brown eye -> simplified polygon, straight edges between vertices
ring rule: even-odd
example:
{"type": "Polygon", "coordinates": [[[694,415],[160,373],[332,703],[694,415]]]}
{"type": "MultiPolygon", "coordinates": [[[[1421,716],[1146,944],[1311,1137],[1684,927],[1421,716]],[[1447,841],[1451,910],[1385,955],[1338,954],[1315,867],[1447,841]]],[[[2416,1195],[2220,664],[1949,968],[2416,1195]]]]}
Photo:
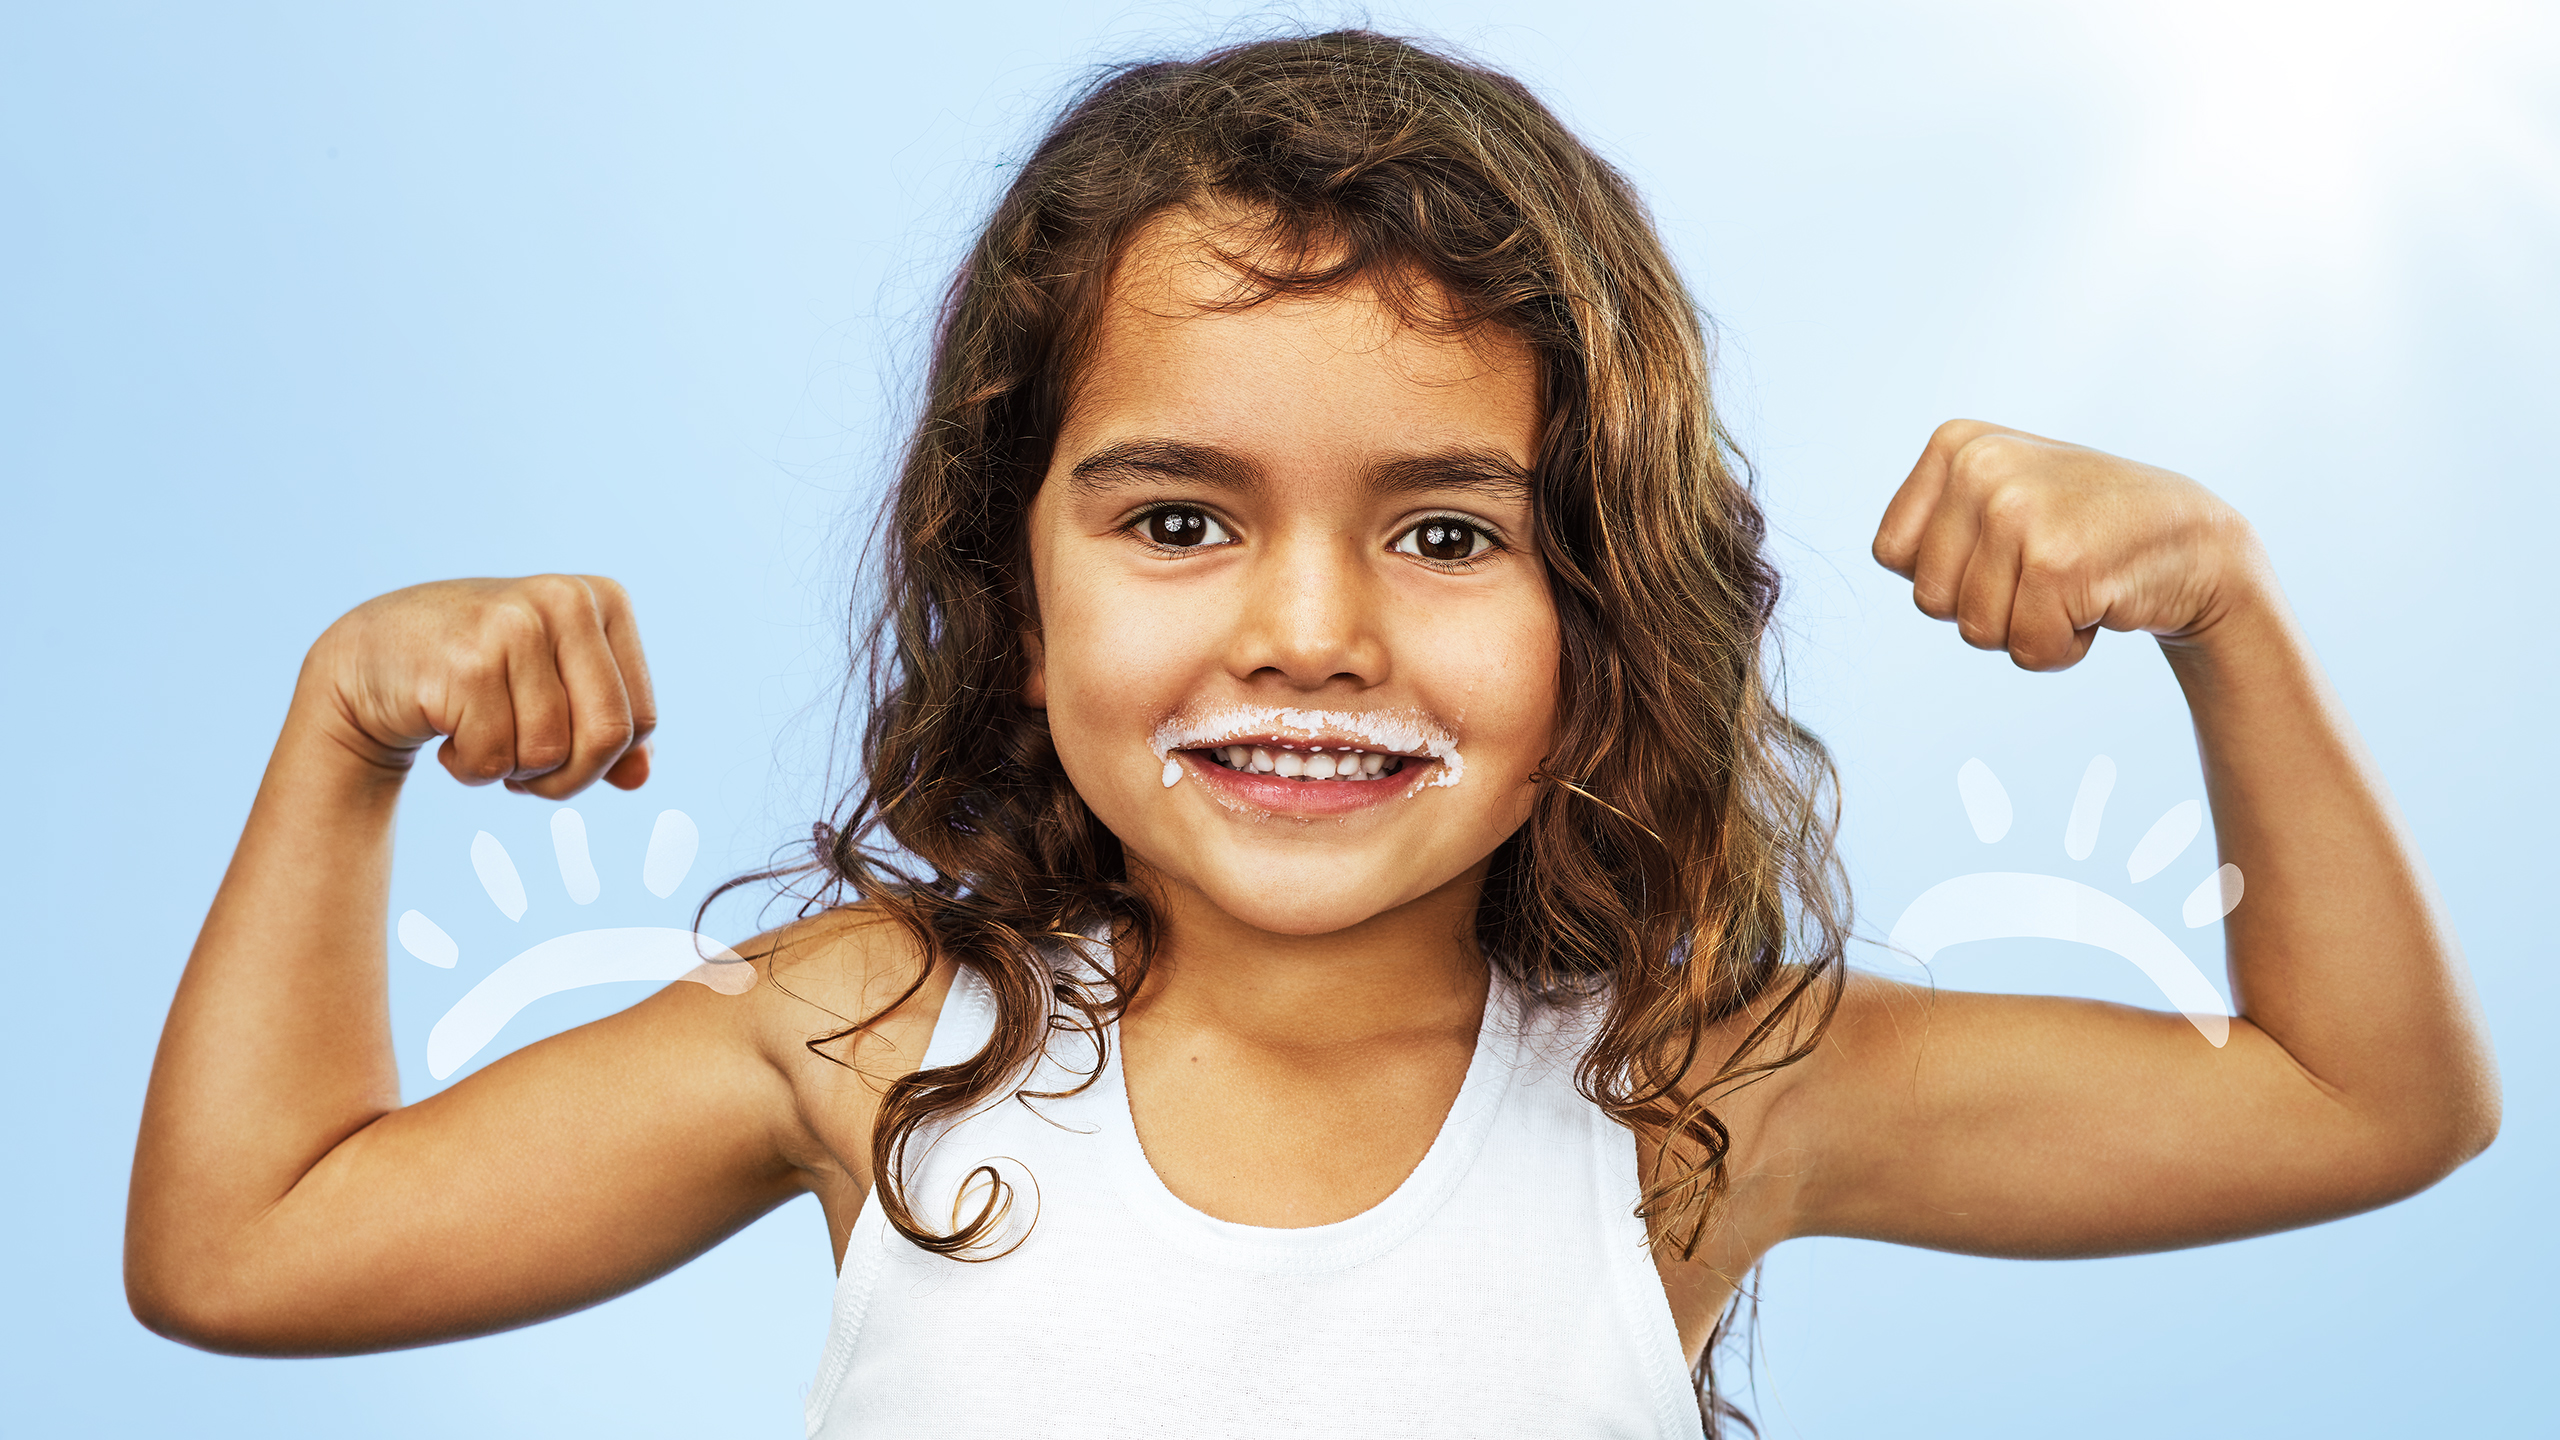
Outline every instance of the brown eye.
{"type": "Polygon", "coordinates": [[[1204,511],[1187,507],[1168,507],[1150,512],[1142,519],[1141,528],[1145,539],[1158,546],[1177,549],[1222,543],[1232,538],[1220,523],[1204,511]]]}
{"type": "Polygon", "coordinates": [[[1406,532],[1392,548],[1397,551],[1440,563],[1461,562],[1479,557],[1496,546],[1484,527],[1452,517],[1431,517],[1406,532]]]}

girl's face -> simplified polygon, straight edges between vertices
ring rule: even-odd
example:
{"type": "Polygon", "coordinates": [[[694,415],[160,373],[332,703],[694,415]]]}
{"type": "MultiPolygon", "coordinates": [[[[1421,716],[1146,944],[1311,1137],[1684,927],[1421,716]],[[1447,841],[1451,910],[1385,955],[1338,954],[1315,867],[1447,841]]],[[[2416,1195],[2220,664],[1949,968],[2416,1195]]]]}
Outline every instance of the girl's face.
{"type": "Polygon", "coordinates": [[[1368,290],[1220,312],[1205,307],[1235,295],[1235,276],[1200,244],[1197,222],[1169,220],[1153,226],[1124,256],[1029,519],[1030,551],[1039,618],[1024,698],[1046,708],[1057,751],[1074,787],[1171,901],[1197,896],[1259,930],[1304,936],[1341,930],[1453,884],[1478,884],[1488,855],[1526,819],[1555,721],[1559,627],[1532,529],[1529,479],[1542,422],[1534,357],[1508,333],[1437,334],[1408,327],[1368,290]]]}

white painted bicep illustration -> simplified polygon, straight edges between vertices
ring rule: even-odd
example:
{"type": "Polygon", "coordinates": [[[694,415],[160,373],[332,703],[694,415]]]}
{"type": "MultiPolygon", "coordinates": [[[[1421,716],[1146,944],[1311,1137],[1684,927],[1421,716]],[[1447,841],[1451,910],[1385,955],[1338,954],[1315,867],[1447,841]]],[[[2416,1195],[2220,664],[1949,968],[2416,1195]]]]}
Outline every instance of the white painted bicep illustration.
{"type": "MultiPolygon", "coordinates": [[[[2021,938],[2069,941],[2102,948],[2133,964],[2217,1048],[2229,1040],[2230,1011],[2211,981],[2169,935],[2125,901],[2085,881],[2052,874],[1997,870],[1957,876],[1932,886],[1909,904],[1891,928],[1889,946],[1914,964],[1925,965],[1948,947],[1972,941],[2021,938]]],[[[2205,818],[2202,803],[2191,799],[2169,807],[2134,844],[2123,865],[2128,884],[2141,885],[2178,862],[2199,834],[2205,818]]],[[[2117,779],[2115,762],[2101,754],[2088,763],[2064,827],[2061,848],[2070,861],[2087,862],[2097,851],[2106,805],[2117,779]]],[[[1967,760],[1956,775],[1958,794],[1977,839],[1987,846],[2002,843],[2016,818],[2008,793],[1990,767],[1977,758],[1967,760]]],[[[2230,913],[2242,899],[2243,877],[2237,865],[2222,864],[2198,882],[2181,903],[2181,918],[2190,930],[2212,925],[2230,913]]]]}
{"type": "MultiPolygon", "coordinates": [[[[545,938],[495,967],[446,1011],[427,1036],[427,1066],[434,1079],[443,1081],[485,1049],[517,1014],[546,996],[591,985],[628,981],[665,983],[688,979],[730,996],[744,993],[755,985],[755,970],[726,945],[686,927],[631,926],[580,930],[545,938]]],[[[657,814],[639,876],[644,889],[662,901],[671,897],[690,872],[701,845],[698,827],[683,811],[668,809],[657,814]]],[[[585,820],[578,810],[564,806],[553,812],[550,831],[562,892],[580,907],[595,902],[605,889],[590,852],[585,820]]],[[[530,904],[525,879],[502,842],[483,829],[469,846],[470,865],[490,903],[510,922],[522,922],[530,904]]],[[[423,963],[452,970],[461,960],[460,945],[421,910],[409,909],[399,916],[395,929],[400,948],[423,963]]]]}

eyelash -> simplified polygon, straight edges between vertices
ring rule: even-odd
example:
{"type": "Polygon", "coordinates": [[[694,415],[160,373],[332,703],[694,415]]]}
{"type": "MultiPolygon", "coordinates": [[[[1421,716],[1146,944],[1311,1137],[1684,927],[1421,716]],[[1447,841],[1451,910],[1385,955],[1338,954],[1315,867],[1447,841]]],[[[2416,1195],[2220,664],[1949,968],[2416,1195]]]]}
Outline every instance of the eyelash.
{"type": "Polygon", "coordinates": [[[1396,553],[1409,555],[1436,569],[1457,572],[1472,570],[1487,558],[1505,551],[1509,548],[1489,525],[1465,516],[1453,514],[1435,514],[1422,517],[1399,533],[1391,549],[1396,553]],[[1462,528],[1471,532],[1483,542],[1483,548],[1460,559],[1443,560],[1421,555],[1418,550],[1405,550],[1404,543],[1435,522],[1462,528]]]}
{"type": "MultiPolygon", "coordinates": [[[[1435,569],[1451,572],[1470,571],[1484,560],[1509,548],[1491,527],[1478,520],[1455,514],[1424,515],[1398,533],[1390,549],[1395,553],[1408,555],[1435,569]],[[1404,542],[1435,521],[1469,530],[1483,542],[1483,548],[1461,559],[1448,560],[1435,559],[1404,548],[1404,542]]],[[[1234,542],[1226,523],[1200,505],[1168,503],[1148,507],[1135,514],[1120,528],[1159,554],[1182,555],[1234,542]],[[1193,514],[1227,538],[1220,541],[1206,541],[1193,545],[1166,545],[1145,533],[1150,520],[1169,513],[1193,514]]]]}
{"type": "Polygon", "coordinates": [[[1227,524],[1202,506],[1190,504],[1166,503],[1147,507],[1130,517],[1121,528],[1160,555],[1181,555],[1216,547],[1234,540],[1227,524]],[[1149,522],[1168,514],[1186,514],[1198,517],[1206,526],[1213,527],[1226,539],[1189,545],[1166,545],[1147,533],[1149,522]]]}

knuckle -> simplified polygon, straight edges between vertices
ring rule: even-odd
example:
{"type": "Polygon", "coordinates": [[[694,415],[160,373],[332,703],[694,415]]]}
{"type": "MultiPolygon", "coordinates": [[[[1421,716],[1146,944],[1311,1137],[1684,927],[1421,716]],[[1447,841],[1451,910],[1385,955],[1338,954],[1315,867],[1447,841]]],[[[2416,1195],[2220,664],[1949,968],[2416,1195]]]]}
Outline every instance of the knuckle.
{"type": "Polygon", "coordinates": [[[1983,430],[1983,422],[1956,417],[1940,423],[1932,433],[1930,443],[1934,446],[1951,450],[1959,449],[1983,430]]]}
{"type": "Polygon", "coordinates": [[[505,671],[503,649],[474,639],[457,641],[448,646],[443,658],[444,667],[458,685],[466,689],[482,687],[500,681],[505,671]]]}
{"type": "Polygon", "coordinates": [[[2044,588],[2057,588],[2082,569],[2083,559],[2077,547],[2066,545],[2049,545],[2039,547],[2023,556],[2021,562],[2022,581],[2044,588]]]}
{"type": "Polygon", "coordinates": [[[1984,431],[1965,440],[1957,448],[1952,463],[1956,474],[1975,481],[1996,481],[2014,473],[2020,452],[2016,438],[1996,431],[1984,431]]]}
{"type": "Polygon", "coordinates": [[[532,577],[524,582],[527,592],[537,603],[552,606],[586,606],[592,602],[592,594],[579,577],[563,574],[546,574],[532,577]]]}
{"type": "Polygon", "coordinates": [[[1982,503],[1982,516],[1986,524],[2006,529],[2025,529],[2033,523],[2041,510],[2041,498],[2033,488],[2005,480],[1986,491],[1982,503]]]}
{"type": "Polygon", "coordinates": [[[521,595],[510,595],[493,602],[485,613],[483,623],[486,632],[495,643],[504,646],[532,640],[545,634],[547,628],[538,610],[521,595]]]}

